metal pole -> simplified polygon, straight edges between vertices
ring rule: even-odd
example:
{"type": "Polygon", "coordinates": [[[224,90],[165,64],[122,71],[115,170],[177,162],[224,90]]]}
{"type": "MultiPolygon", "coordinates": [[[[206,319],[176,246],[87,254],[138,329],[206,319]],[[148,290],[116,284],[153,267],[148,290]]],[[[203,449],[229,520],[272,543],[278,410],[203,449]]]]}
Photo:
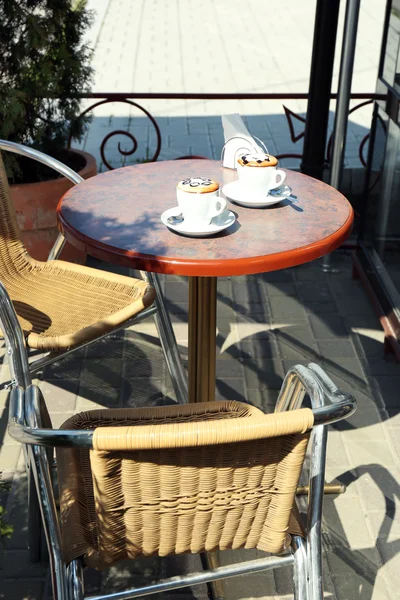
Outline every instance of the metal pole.
{"type": "Polygon", "coordinates": [[[318,179],[322,180],[325,160],[325,153],[332,78],[340,0],[318,0],[316,9],[312,57],[309,88],[309,95],[304,140],[303,155],[301,167],[302,172],[318,179]]]}
{"type": "MultiPolygon", "coordinates": [[[[336,106],[333,137],[332,156],[330,175],[330,183],[334,188],[339,189],[342,176],[348,117],[354,60],[356,46],[358,22],[360,5],[360,0],[347,0],[340,67],[337,104],[336,106]]],[[[331,263],[331,255],[326,255],[323,260],[322,265],[323,272],[329,272],[332,270],[331,263]]]]}

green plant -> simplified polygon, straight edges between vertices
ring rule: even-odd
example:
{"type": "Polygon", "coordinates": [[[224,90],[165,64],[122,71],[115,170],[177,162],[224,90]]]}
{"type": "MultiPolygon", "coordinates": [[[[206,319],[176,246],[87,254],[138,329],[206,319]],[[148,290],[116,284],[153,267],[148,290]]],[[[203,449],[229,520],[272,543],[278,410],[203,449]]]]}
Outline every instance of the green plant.
{"type": "MultiPolygon", "coordinates": [[[[0,138],[32,146],[52,156],[62,158],[63,151],[67,147],[70,133],[74,139],[81,140],[86,130],[90,117],[79,119],[80,107],[79,96],[90,91],[93,70],[90,65],[91,50],[83,40],[83,36],[92,20],[92,13],[85,8],[85,0],[3,0],[0,4],[0,37],[1,41],[0,64],[0,138]]],[[[32,161],[18,159],[6,152],[8,174],[13,182],[38,180],[47,178],[45,168],[36,173],[31,170],[38,165],[32,161]]]]}
{"type": "MultiPolygon", "coordinates": [[[[3,506],[0,505],[0,542],[3,542],[4,539],[10,538],[13,531],[13,527],[7,522],[6,517],[6,512],[3,506]]],[[[0,474],[0,493],[8,491],[10,487],[9,483],[3,482],[1,478],[1,472],[0,474]]]]}

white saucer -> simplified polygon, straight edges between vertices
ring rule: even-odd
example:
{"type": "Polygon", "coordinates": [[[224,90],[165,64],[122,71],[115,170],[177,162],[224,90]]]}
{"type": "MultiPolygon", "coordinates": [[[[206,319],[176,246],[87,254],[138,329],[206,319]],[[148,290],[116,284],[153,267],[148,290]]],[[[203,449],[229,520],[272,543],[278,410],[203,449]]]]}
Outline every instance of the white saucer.
{"type": "Polygon", "coordinates": [[[214,235],[228,228],[235,222],[236,218],[233,212],[227,209],[222,213],[212,219],[211,223],[207,226],[202,226],[199,228],[188,227],[184,220],[178,224],[172,224],[167,221],[168,217],[180,215],[181,211],[179,207],[174,207],[167,210],[162,213],[161,218],[162,223],[170,229],[183,235],[191,237],[204,237],[214,235]]]}
{"type": "Polygon", "coordinates": [[[271,190],[266,194],[258,197],[250,196],[244,185],[237,180],[236,180],[225,185],[222,189],[222,193],[230,200],[240,205],[254,208],[267,207],[276,204],[289,197],[292,193],[292,189],[290,186],[284,185],[271,190]]]}

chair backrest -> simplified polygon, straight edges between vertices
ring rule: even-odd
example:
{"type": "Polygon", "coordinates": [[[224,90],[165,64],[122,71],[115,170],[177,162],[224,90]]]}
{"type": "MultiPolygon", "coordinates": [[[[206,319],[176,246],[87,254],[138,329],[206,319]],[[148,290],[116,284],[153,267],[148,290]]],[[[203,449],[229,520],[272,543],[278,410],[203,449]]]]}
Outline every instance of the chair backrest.
{"type": "Polygon", "coordinates": [[[0,279],[8,289],[8,284],[11,280],[13,275],[25,268],[29,268],[29,255],[23,243],[18,225],[14,206],[11,197],[10,189],[4,163],[0,151],[0,279]]]}
{"type": "Polygon", "coordinates": [[[314,417],[310,408],[266,415],[254,407],[239,402],[214,402],[208,403],[131,410],[93,411],[73,416],[63,425],[63,429],[94,429],[93,450],[57,448],[64,553],[67,562],[84,554],[87,565],[100,568],[125,558],[133,558],[139,555],[164,555],[244,547],[279,553],[290,544],[289,526],[296,490],[314,417]]]}

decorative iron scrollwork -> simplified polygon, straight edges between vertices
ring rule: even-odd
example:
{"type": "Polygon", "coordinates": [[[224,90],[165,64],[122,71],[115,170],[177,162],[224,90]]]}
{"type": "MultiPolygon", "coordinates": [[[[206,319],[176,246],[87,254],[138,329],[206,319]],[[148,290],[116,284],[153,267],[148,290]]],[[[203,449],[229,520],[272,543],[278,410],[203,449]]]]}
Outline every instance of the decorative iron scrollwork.
{"type": "MultiPolygon", "coordinates": [[[[152,157],[147,159],[150,163],[156,161],[160,153],[162,141],[161,134],[158,124],[149,111],[134,101],[124,98],[106,98],[104,100],[94,103],[79,115],[78,120],[97,107],[109,103],[120,102],[128,104],[135,107],[145,114],[152,124],[156,133],[157,143],[156,149],[152,157]]],[[[116,135],[125,135],[132,143],[132,148],[128,150],[122,149],[120,141],[118,144],[118,150],[121,155],[126,156],[130,156],[134,154],[139,146],[136,138],[131,132],[123,130],[116,130],[107,134],[102,141],[100,148],[100,152],[103,163],[108,169],[113,170],[114,168],[107,160],[105,154],[107,141],[116,135]]],[[[72,143],[71,135],[70,137],[68,147],[72,143]]]]}
{"type": "MultiPolygon", "coordinates": [[[[283,106],[289,129],[292,143],[295,143],[305,136],[303,131],[296,135],[293,122],[294,118],[295,119],[305,124],[306,119],[300,115],[299,115],[284,105],[283,106]]],[[[365,168],[367,163],[363,153],[365,146],[369,139],[371,133],[367,133],[362,139],[359,146],[359,158],[361,163],[365,168]]],[[[330,163],[333,138],[333,134],[331,134],[328,140],[327,147],[326,164],[329,165],[330,163]]],[[[372,103],[375,100],[371,99],[358,104],[350,109],[348,113],[349,115],[361,108],[372,103]]],[[[288,154],[283,154],[277,155],[277,159],[292,158],[302,159],[302,154],[294,154],[290,153],[288,154]]]]}

